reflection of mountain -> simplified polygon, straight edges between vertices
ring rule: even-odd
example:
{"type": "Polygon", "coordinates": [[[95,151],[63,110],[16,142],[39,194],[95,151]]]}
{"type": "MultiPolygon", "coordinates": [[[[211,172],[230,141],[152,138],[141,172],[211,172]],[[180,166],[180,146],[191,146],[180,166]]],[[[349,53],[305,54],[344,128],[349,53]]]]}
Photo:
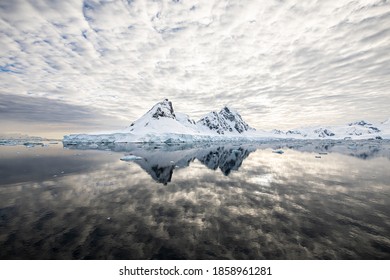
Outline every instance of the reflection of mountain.
{"type": "Polygon", "coordinates": [[[237,149],[227,148],[222,146],[215,149],[211,150],[205,155],[198,155],[197,159],[209,168],[215,170],[219,167],[225,176],[229,175],[232,170],[238,170],[241,165],[243,161],[250,153],[254,151],[254,149],[250,150],[242,147],[236,148],[237,149]]]}
{"type": "Polygon", "coordinates": [[[83,145],[69,145],[64,147],[75,149],[92,149],[107,150],[119,152],[124,152],[131,157],[122,158],[122,160],[130,160],[137,164],[149,174],[156,181],[165,184],[171,181],[174,169],[183,168],[187,167],[196,159],[208,168],[214,170],[220,169],[224,175],[228,176],[232,170],[238,170],[241,166],[244,160],[249,154],[257,149],[291,149],[303,152],[312,153],[337,153],[356,157],[364,160],[376,157],[385,157],[390,158],[390,141],[331,141],[327,140],[321,141],[309,141],[298,140],[294,141],[272,141],[261,143],[254,145],[236,146],[231,144],[223,146],[211,146],[207,144],[161,145],[150,145],[152,144],[141,145],[122,143],[118,143],[83,145]]]}
{"type": "MultiPolygon", "coordinates": [[[[155,165],[150,168],[152,171],[153,172],[148,172],[153,178],[155,180],[161,183],[166,184],[171,181],[172,176],[174,168],[176,168],[174,166],[162,167],[157,166],[159,165],[155,165]]],[[[148,169],[143,168],[146,170],[148,169]]]]}
{"type": "Polygon", "coordinates": [[[303,152],[328,153],[337,153],[351,156],[366,160],[377,157],[383,157],[390,158],[390,141],[386,140],[370,141],[331,141],[294,141],[286,143],[281,143],[278,147],[274,146],[273,148],[285,148],[285,147],[303,152]]]}
{"type": "Polygon", "coordinates": [[[154,180],[161,183],[166,184],[171,181],[174,168],[181,168],[189,166],[192,161],[198,160],[210,169],[215,170],[218,168],[222,171],[225,176],[229,175],[232,170],[238,170],[244,160],[255,148],[244,147],[223,146],[219,147],[197,148],[182,150],[175,150],[153,149],[154,150],[136,149],[130,153],[140,158],[133,161],[151,175],[154,180]]]}

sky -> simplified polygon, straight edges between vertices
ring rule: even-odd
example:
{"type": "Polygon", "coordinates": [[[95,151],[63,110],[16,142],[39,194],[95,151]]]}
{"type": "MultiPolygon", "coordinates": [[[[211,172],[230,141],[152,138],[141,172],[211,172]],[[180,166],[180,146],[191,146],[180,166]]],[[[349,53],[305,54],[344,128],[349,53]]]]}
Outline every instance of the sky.
{"type": "Polygon", "coordinates": [[[329,124],[341,124],[362,119],[374,122],[380,122],[390,117],[390,0],[348,0],[308,1],[304,0],[212,1],[93,0],[0,0],[0,132],[62,137],[63,134],[124,128],[164,98],[171,100],[176,111],[182,112],[197,120],[212,110],[219,110],[225,105],[235,108],[249,125],[258,129],[289,129],[308,125],[329,124]]]}

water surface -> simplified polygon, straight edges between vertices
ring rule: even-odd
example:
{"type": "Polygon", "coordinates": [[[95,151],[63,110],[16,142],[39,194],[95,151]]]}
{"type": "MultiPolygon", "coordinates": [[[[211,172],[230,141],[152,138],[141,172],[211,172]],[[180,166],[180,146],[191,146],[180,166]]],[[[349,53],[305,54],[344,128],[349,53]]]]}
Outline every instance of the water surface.
{"type": "Polygon", "coordinates": [[[172,146],[118,144],[69,146],[64,149],[61,145],[37,146],[28,148],[23,146],[0,146],[0,259],[390,259],[390,146],[388,142],[341,143],[315,142],[269,143],[246,145],[192,146],[188,145],[172,146]],[[125,161],[124,155],[138,156],[137,160],[125,161]]]}

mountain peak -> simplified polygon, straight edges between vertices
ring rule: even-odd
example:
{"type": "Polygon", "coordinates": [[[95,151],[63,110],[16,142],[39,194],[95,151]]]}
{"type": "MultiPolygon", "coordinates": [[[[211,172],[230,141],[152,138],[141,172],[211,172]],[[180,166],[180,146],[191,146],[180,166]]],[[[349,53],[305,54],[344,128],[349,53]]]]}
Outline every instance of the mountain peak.
{"type": "Polygon", "coordinates": [[[237,116],[240,118],[242,117],[238,114],[238,112],[233,109],[228,107],[229,106],[225,106],[220,110],[219,114],[227,118],[228,120],[233,121],[234,121],[237,116]]]}
{"type": "Polygon", "coordinates": [[[228,107],[229,106],[224,106],[219,113],[214,111],[208,114],[200,120],[198,122],[199,125],[205,126],[211,130],[217,132],[218,134],[233,133],[237,132],[241,134],[249,130],[255,130],[249,126],[246,122],[245,123],[239,113],[233,109],[228,107]]]}
{"type": "Polygon", "coordinates": [[[237,114],[240,118],[241,117],[238,112],[234,109],[230,107],[226,106],[225,106],[220,110],[219,114],[222,115],[226,116],[227,117],[233,121],[233,120],[237,114]]]}
{"type": "Polygon", "coordinates": [[[164,101],[158,103],[151,108],[150,111],[149,111],[153,118],[157,119],[166,117],[175,119],[176,118],[172,104],[172,102],[167,99],[162,100],[164,101]]]}
{"type": "Polygon", "coordinates": [[[359,121],[347,124],[350,126],[355,125],[364,126],[368,125],[372,125],[372,124],[363,120],[359,121]]]}
{"type": "Polygon", "coordinates": [[[221,111],[219,112],[225,111],[229,113],[229,112],[233,113],[237,113],[236,110],[235,110],[232,108],[226,105],[221,109],[221,111]]]}
{"type": "Polygon", "coordinates": [[[230,126],[233,126],[236,131],[240,133],[242,133],[249,130],[253,130],[253,128],[250,128],[248,124],[244,121],[239,113],[235,110],[225,105],[219,113],[221,116],[230,122],[230,126]]]}

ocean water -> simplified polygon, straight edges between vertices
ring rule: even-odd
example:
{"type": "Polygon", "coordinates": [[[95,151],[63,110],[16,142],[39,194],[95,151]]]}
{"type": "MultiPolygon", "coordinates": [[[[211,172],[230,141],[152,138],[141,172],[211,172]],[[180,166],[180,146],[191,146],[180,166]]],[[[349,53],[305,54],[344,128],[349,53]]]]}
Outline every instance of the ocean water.
{"type": "Polygon", "coordinates": [[[189,145],[166,146],[162,145],[71,145],[64,148],[63,144],[0,146],[0,259],[390,259],[390,143],[385,141],[348,142],[294,141],[238,145],[230,144],[193,146],[189,145]]]}

